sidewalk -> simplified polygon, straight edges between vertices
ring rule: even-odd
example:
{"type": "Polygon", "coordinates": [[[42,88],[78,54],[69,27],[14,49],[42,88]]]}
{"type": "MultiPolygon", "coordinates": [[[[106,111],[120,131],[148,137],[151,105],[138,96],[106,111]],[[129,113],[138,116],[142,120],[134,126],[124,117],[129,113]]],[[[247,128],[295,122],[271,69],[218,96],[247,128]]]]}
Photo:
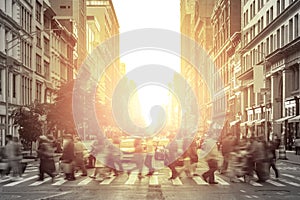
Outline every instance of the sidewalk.
{"type": "MultiPolygon", "coordinates": [[[[280,161],[289,163],[293,164],[300,165],[300,155],[296,155],[295,152],[296,151],[286,151],[286,154],[287,160],[283,160],[279,159],[280,161]]],[[[277,151],[276,149],[277,159],[279,156],[278,149],[277,151]]]]}

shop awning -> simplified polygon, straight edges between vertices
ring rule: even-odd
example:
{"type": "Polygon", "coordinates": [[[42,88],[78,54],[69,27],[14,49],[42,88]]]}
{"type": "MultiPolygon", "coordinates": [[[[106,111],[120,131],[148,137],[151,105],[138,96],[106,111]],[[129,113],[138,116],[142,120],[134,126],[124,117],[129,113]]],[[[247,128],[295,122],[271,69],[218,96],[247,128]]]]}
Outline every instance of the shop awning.
{"type": "Polygon", "coordinates": [[[296,122],[300,122],[300,115],[299,115],[297,116],[296,116],[287,120],[289,121],[287,122],[291,123],[296,122]]]}
{"type": "Polygon", "coordinates": [[[287,116],[276,120],[275,119],[275,123],[282,123],[287,120],[296,116],[287,116]]]}
{"type": "Polygon", "coordinates": [[[262,120],[258,120],[254,123],[257,125],[260,125],[265,122],[265,119],[260,119],[262,120]]]}
{"type": "Polygon", "coordinates": [[[230,123],[230,127],[236,125],[239,121],[240,123],[240,120],[236,120],[231,122],[230,123]]]}

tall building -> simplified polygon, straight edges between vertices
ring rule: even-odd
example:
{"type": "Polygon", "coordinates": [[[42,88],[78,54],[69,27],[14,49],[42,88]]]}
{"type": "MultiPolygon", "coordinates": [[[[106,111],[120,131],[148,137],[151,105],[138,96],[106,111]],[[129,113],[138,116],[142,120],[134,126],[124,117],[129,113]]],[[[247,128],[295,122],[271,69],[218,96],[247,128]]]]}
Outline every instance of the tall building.
{"type": "Polygon", "coordinates": [[[84,61],[87,55],[86,34],[86,0],[66,0],[62,1],[58,0],[50,0],[51,5],[57,16],[54,18],[59,19],[60,23],[68,28],[68,30],[72,30],[74,34],[78,36],[76,47],[77,53],[74,57],[75,61],[75,69],[78,70],[84,61]],[[67,27],[69,26],[73,26],[71,28],[67,27]]]}
{"type": "Polygon", "coordinates": [[[294,138],[300,136],[299,117],[299,99],[300,95],[299,60],[300,31],[299,28],[300,1],[290,0],[277,0],[271,1],[259,0],[242,0],[242,63],[241,74],[239,78],[242,82],[242,106],[241,111],[248,126],[245,134],[254,136],[265,135],[266,138],[281,137],[282,141],[286,144],[288,148],[292,148],[294,138]],[[255,84],[253,75],[255,66],[260,66],[263,70],[264,84],[263,89],[254,94],[254,88],[255,84]]]}
{"type": "MultiPolygon", "coordinates": [[[[5,132],[14,136],[18,136],[18,126],[13,124],[13,118],[10,116],[15,107],[29,105],[35,102],[40,103],[49,102],[51,98],[51,92],[53,88],[51,79],[52,69],[59,67],[56,73],[63,76],[65,82],[68,78],[68,70],[59,66],[54,64],[52,58],[52,40],[51,35],[57,31],[52,25],[52,20],[55,14],[48,0],[23,0],[19,1],[8,0],[0,2],[0,13],[1,17],[0,24],[0,34],[1,80],[0,90],[1,102],[0,108],[1,122],[1,140],[3,145],[5,132]],[[6,132],[4,129],[8,128],[6,132]]],[[[65,47],[65,39],[59,46],[61,55],[65,56],[69,55],[65,47]]],[[[69,68],[73,68],[72,63],[69,68]]],[[[72,62],[73,58],[69,58],[72,62]]]]}
{"type": "Polygon", "coordinates": [[[23,39],[24,43],[20,44],[20,35],[26,34],[30,34],[32,26],[31,21],[34,14],[31,6],[25,1],[15,1],[9,0],[0,2],[0,51],[0,76],[1,80],[0,93],[0,105],[1,141],[2,145],[5,145],[5,133],[16,135],[17,133],[17,127],[13,125],[13,120],[11,116],[14,107],[21,104],[21,102],[25,101],[29,103],[33,99],[29,92],[32,92],[32,75],[31,71],[32,63],[32,56],[31,52],[33,43],[30,36],[23,39]],[[21,83],[23,79],[22,71],[28,72],[27,86],[30,86],[27,91],[28,95],[21,96],[23,89],[21,83]],[[20,11],[25,13],[28,18],[25,22],[20,20],[20,11]],[[27,52],[21,51],[21,45],[23,48],[23,44],[27,52]]]}
{"type": "Polygon", "coordinates": [[[234,48],[234,44],[232,41],[233,37],[232,37],[235,33],[240,32],[241,24],[241,6],[240,1],[230,0],[218,0],[215,5],[211,18],[211,22],[213,27],[213,59],[215,67],[215,71],[213,72],[214,88],[215,94],[216,96],[213,103],[213,111],[214,117],[213,121],[218,123],[223,127],[222,136],[225,136],[230,130],[229,123],[235,121],[235,113],[231,109],[233,108],[231,100],[229,101],[234,92],[231,84],[232,82],[233,72],[234,66],[230,65],[230,57],[234,55],[229,50],[234,48]]]}
{"type": "Polygon", "coordinates": [[[88,25],[87,23],[89,37],[88,38],[89,49],[91,50],[108,41],[109,45],[101,46],[107,49],[102,49],[105,53],[102,58],[97,58],[104,60],[113,62],[108,66],[104,66],[106,67],[105,72],[102,76],[100,80],[98,80],[97,97],[98,108],[101,110],[98,117],[102,119],[103,124],[106,126],[114,126],[114,120],[112,114],[112,98],[114,90],[117,85],[118,81],[125,75],[126,67],[124,64],[120,64],[119,57],[119,24],[116,13],[115,14],[114,6],[111,0],[86,0],[87,12],[88,25]]]}

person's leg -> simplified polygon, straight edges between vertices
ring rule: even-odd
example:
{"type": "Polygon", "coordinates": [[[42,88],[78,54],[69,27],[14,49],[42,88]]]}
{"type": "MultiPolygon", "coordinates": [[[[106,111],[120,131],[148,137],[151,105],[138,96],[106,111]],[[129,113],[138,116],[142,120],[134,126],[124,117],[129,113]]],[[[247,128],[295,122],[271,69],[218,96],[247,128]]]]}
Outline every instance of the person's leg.
{"type": "Polygon", "coordinates": [[[275,162],[272,162],[270,166],[274,171],[275,173],[275,177],[278,178],[279,177],[279,173],[277,168],[276,167],[275,162]]]}
{"type": "Polygon", "coordinates": [[[41,159],[39,167],[39,180],[42,180],[40,181],[44,180],[44,170],[43,172],[44,165],[43,167],[44,163],[41,159]]]}

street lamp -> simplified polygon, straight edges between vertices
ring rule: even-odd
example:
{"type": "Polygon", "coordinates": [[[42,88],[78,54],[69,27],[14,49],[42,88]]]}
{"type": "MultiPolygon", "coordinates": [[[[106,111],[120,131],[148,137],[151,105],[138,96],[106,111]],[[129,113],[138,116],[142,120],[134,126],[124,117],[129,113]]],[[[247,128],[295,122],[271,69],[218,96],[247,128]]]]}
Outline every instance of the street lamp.
{"type": "Polygon", "coordinates": [[[7,39],[5,42],[5,53],[6,57],[5,64],[5,133],[4,138],[2,135],[2,144],[4,147],[5,143],[5,136],[8,135],[9,135],[9,126],[8,128],[9,123],[8,108],[9,108],[8,99],[8,93],[9,85],[8,87],[9,81],[9,66],[13,65],[11,64],[13,63],[9,62],[11,58],[8,55],[8,51],[10,50],[19,44],[20,44],[20,41],[10,47],[8,47],[9,44],[19,39],[25,39],[34,35],[42,32],[49,31],[62,30],[62,28],[58,28],[60,29],[47,29],[35,31],[28,34],[27,33],[22,35],[20,35],[8,41],[7,39]]]}

